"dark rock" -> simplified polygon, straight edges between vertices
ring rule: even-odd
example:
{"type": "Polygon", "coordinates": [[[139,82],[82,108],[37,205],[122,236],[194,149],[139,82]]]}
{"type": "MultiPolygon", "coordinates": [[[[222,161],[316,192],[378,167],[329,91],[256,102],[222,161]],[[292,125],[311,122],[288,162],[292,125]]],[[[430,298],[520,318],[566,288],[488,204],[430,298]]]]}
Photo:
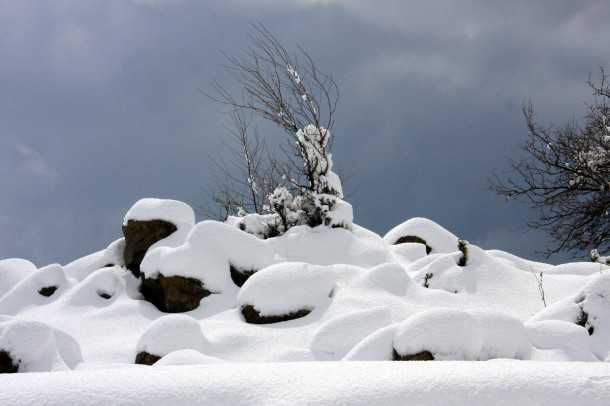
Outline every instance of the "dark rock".
{"type": "Polygon", "coordinates": [[[253,274],[257,272],[257,270],[241,270],[231,264],[230,267],[230,273],[232,281],[239,287],[242,287],[249,277],[251,277],[253,274]]]}
{"type": "Polygon", "coordinates": [[[140,286],[140,291],[146,300],[156,306],[160,311],[170,313],[184,312],[196,309],[203,298],[209,296],[212,292],[206,289],[200,280],[193,278],[178,276],[167,276],[160,275],[156,278],[143,278],[142,282],[140,286]]]}
{"type": "Polygon", "coordinates": [[[135,360],[135,364],[150,365],[152,365],[162,358],[162,357],[142,351],[137,354],[135,360]]]}
{"type": "Polygon", "coordinates": [[[582,303],[584,300],[580,303],[579,309],[580,307],[580,312],[575,321],[575,324],[579,325],[586,329],[589,335],[593,335],[595,328],[589,319],[589,317],[588,313],[583,310],[582,303]]]}
{"type": "Polygon", "coordinates": [[[291,312],[286,314],[280,315],[276,315],[264,316],[259,313],[252,305],[245,305],[241,307],[241,312],[246,322],[252,324],[268,324],[275,323],[292,320],[304,317],[308,315],[312,311],[308,309],[302,309],[295,312],[291,312]]]}
{"type": "Polygon", "coordinates": [[[393,349],[393,360],[396,361],[431,361],[435,359],[432,353],[428,351],[422,351],[418,353],[414,354],[400,355],[402,354],[397,353],[395,349],[393,349]]]}
{"type": "Polygon", "coordinates": [[[177,230],[176,225],[164,220],[149,220],[145,221],[135,220],[130,220],[123,227],[123,233],[125,238],[124,259],[125,265],[135,276],[139,276],[140,272],[140,265],[149,247],[158,241],[167,237],[177,230]]]}
{"type": "Polygon", "coordinates": [[[8,352],[1,350],[0,351],[0,373],[17,373],[19,368],[19,365],[15,363],[8,352]]]}
{"type": "Polygon", "coordinates": [[[52,296],[58,288],[57,286],[46,286],[48,287],[44,287],[38,290],[38,293],[43,296],[48,297],[52,296]]]}
{"type": "Polygon", "coordinates": [[[428,253],[429,255],[432,251],[432,247],[429,246],[425,240],[419,237],[410,235],[408,235],[400,238],[393,244],[396,245],[404,243],[417,243],[425,245],[427,255],[428,253]]]}
{"type": "Polygon", "coordinates": [[[98,290],[97,292],[98,296],[99,296],[104,299],[108,300],[108,299],[112,298],[112,295],[104,291],[98,290]]]}

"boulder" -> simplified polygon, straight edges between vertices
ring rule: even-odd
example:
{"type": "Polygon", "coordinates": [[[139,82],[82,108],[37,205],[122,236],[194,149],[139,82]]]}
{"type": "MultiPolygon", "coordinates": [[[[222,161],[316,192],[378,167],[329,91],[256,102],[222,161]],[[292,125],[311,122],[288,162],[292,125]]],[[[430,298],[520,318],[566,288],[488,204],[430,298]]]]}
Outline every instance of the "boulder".
{"type": "Polygon", "coordinates": [[[15,363],[14,361],[8,352],[1,350],[0,351],[0,373],[17,373],[19,368],[18,363],[15,363]]]}
{"type": "Polygon", "coordinates": [[[144,351],[137,353],[135,360],[135,364],[148,365],[152,365],[156,363],[157,361],[161,359],[161,357],[153,354],[151,354],[145,351],[144,351]]]}
{"type": "Polygon", "coordinates": [[[413,354],[400,355],[394,348],[393,353],[393,360],[396,361],[431,361],[435,359],[432,353],[428,351],[423,351],[413,354]]]}
{"type": "Polygon", "coordinates": [[[196,309],[202,299],[208,296],[212,293],[204,287],[203,283],[199,280],[194,278],[178,276],[164,276],[160,274],[154,278],[143,278],[140,287],[140,291],[146,300],[156,306],[160,311],[170,313],[177,313],[190,311],[196,309]]]}
{"type": "Polygon", "coordinates": [[[152,220],[128,220],[122,227],[125,239],[124,258],[125,266],[136,276],[140,276],[140,265],[149,247],[161,240],[168,237],[177,230],[177,226],[174,224],[165,220],[156,219],[152,220]]]}
{"type": "Polygon", "coordinates": [[[230,275],[232,280],[237,287],[242,287],[247,280],[258,271],[256,270],[243,270],[231,264],[230,267],[230,275]]]}
{"type": "Polygon", "coordinates": [[[399,238],[394,244],[395,245],[406,243],[417,243],[425,245],[427,255],[431,253],[432,249],[427,243],[425,240],[417,236],[410,235],[406,235],[399,238]]]}
{"type": "Polygon", "coordinates": [[[304,317],[308,315],[312,311],[308,309],[303,309],[279,315],[261,315],[261,313],[251,305],[245,305],[241,307],[241,312],[246,322],[253,324],[268,324],[275,323],[292,320],[304,317]]]}

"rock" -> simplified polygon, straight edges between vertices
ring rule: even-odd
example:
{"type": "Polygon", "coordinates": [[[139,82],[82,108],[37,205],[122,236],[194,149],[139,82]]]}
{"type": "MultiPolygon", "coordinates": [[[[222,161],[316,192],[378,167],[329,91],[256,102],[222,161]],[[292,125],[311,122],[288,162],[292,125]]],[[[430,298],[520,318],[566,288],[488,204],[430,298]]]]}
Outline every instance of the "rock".
{"type": "Polygon", "coordinates": [[[123,233],[125,238],[124,259],[125,265],[135,276],[139,276],[140,272],[140,265],[149,247],[155,243],[169,236],[177,230],[177,226],[165,220],[129,220],[123,227],[123,233]]]}
{"type": "Polygon", "coordinates": [[[38,290],[38,293],[43,296],[48,297],[52,296],[55,292],[57,290],[57,286],[46,286],[48,287],[43,287],[38,290]]]}
{"type": "Polygon", "coordinates": [[[393,351],[393,360],[396,361],[431,361],[435,359],[432,353],[428,351],[422,351],[418,353],[414,354],[401,355],[397,353],[395,349],[393,351]]]}
{"type": "Polygon", "coordinates": [[[143,278],[140,287],[140,291],[146,300],[154,305],[162,312],[173,313],[185,312],[193,310],[197,308],[201,300],[211,294],[198,279],[188,277],[176,276],[171,276],[167,277],[160,274],[155,278],[143,278]]]}
{"type": "Polygon", "coordinates": [[[253,275],[258,271],[254,270],[242,270],[238,268],[231,264],[230,267],[230,275],[232,280],[237,287],[242,287],[245,282],[253,275]]]}
{"type": "Polygon", "coordinates": [[[159,359],[160,361],[161,357],[144,351],[137,353],[135,360],[135,364],[150,365],[155,364],[159,359]]]}
{"type": "Polygon", "coordinates": [[[17,373],[19,368],[18,369],[18,364],[15,364],[9,353],[5,351],[1,350],[0,351],[0,373],[17,373]]]}
{"type": "Polygon", "coordinates": [[[419,237],[411,235],[405,235],[407,236],[400,237],[394,244],[396,245],[404,243],[417,243],[425,245],[426,249],[426,253],[429,254],[431,253],[432,249],[427,243],[425,240],[419,237]]]}
{"type": "Polygon", "coordinates": [[[245,305],[241,307],[241,312],[246,322],[253,324],[268,324],[275,323],[292,320],[304,317],[308,315],[312,311],[308,309],[303,309],[285,314],[281,315],[267,315],[263,316],[251,305],[245,305]]]}

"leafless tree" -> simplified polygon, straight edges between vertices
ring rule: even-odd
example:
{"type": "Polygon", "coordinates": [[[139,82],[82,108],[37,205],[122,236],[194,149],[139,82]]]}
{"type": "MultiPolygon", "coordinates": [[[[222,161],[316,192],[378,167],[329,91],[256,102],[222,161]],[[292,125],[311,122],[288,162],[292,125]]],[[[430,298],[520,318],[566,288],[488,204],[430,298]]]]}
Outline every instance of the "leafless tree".
{"type": "Polygon", "coordinates": [[[225,68],[240,88],[239,94],[232,92],[225,86],[217,82],[212,93],[207,95],[213,100],[227,106],[233,112],[249,112],[255,117],[271,122],[284,131],[286,136],[279,146],[282,158],[275,158],[276,170],[282,171],[285,178],[293,187],[320,193],[320,170],[324,171],[329,165],[331,141],[325,139],[333,128],[339,95],[338,87],[332,77],[320,71],[309,54],[300,46],[295,54],[289,53],[275,36],[262,25],[253,25],[247,52],[239,56],[225,54],[226,60],[225,68]],[[310,142],[311,134],[319,134],[321,140],[310,142]],[[302,132],[308,126],[312,126],[317,131],[309,132],[302,132]],[[312,147],[317,150],[312,152],[312,147]]]}
{"type": "Polygon", "coordinates": [[[212,187],[210,193],[214,207],[204,209],[206,216],[223,220],[228,216],[236,214],[242,209],[248,212],[263,214],[266,210],[266,197],[282,183],[282,179],[288,171],[283,165],[268,149],[265,141],[252,129],[246,113],[240,110],[235,110],[228,113],[229,122],[226,126],[226,136],[223,141],[227,154],[219,157],[213,156],[210,160],[212,164],[211,172],[212,176],[212,187]]]}
{"type": "Polygon", "coordinates": [[[539,125],[531,103],[522,109],[528,127],[528,138],[523,147],[526,158],[511,162],[512,173],[506,180],[496,175],[491,186],[497,193],[510,199],[522,198],[539,211],[539,218],[527,224],[533,228],[547,230],[556,243],[547,249],[548,255],[563,251],[577,252],[595,248],[607,251],[610,247],[610,105],[610,88],[608,84],[608,76],[602,68],[600,78],[596,81],[589,79],[588,84],[594,92],[594,102],[587,105],[587,111],[581,123],[572,122],[560,127],[549,126],[545,127],[539,125]]]}

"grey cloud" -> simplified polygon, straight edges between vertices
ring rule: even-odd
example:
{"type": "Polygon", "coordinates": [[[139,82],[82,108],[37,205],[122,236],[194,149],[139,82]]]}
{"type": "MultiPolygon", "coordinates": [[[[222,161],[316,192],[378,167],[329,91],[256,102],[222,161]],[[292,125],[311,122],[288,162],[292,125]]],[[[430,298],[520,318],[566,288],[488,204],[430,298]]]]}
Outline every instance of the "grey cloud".
{"type": "Polygon", "coordinates": [[[530,96],[544,121],[563,121],[579,115],[590,93],[584,85],[588,73],[609,62],[606,43],[610,33],[610,6],[604,1],[420,2],[386,1],[209,1],[25,1],[0,3],[0,123],[0,185],[4,199],[0,200],[0,257],[25,256],[40,263],[63,262],[101,248],[120,235],[121,217],[133,201],[144,196],[172,197],[198,205],[204,200],[210,170],[209,157],[222,152],[220,138],[223,130],[220,109],[197,92],[215,79],[224,80],[220,50],[239,52],[245,49],[249,22],[263,22],[290,47],[301,43],[340,84],[342,93],[334,156],[339,171],[349,175],[357,221],[381,233],[406,218],[418,215],[429,217],[473,242],[535,257],[546,241],[542,233],[527,234],[529,244],[523,244],[524,222],[531,213],[525,207],[504,202],[487,191],[487,178],[492,169],[505,170],[505,159],[516,154],[524,133],[519,105],[530,96]]]}

